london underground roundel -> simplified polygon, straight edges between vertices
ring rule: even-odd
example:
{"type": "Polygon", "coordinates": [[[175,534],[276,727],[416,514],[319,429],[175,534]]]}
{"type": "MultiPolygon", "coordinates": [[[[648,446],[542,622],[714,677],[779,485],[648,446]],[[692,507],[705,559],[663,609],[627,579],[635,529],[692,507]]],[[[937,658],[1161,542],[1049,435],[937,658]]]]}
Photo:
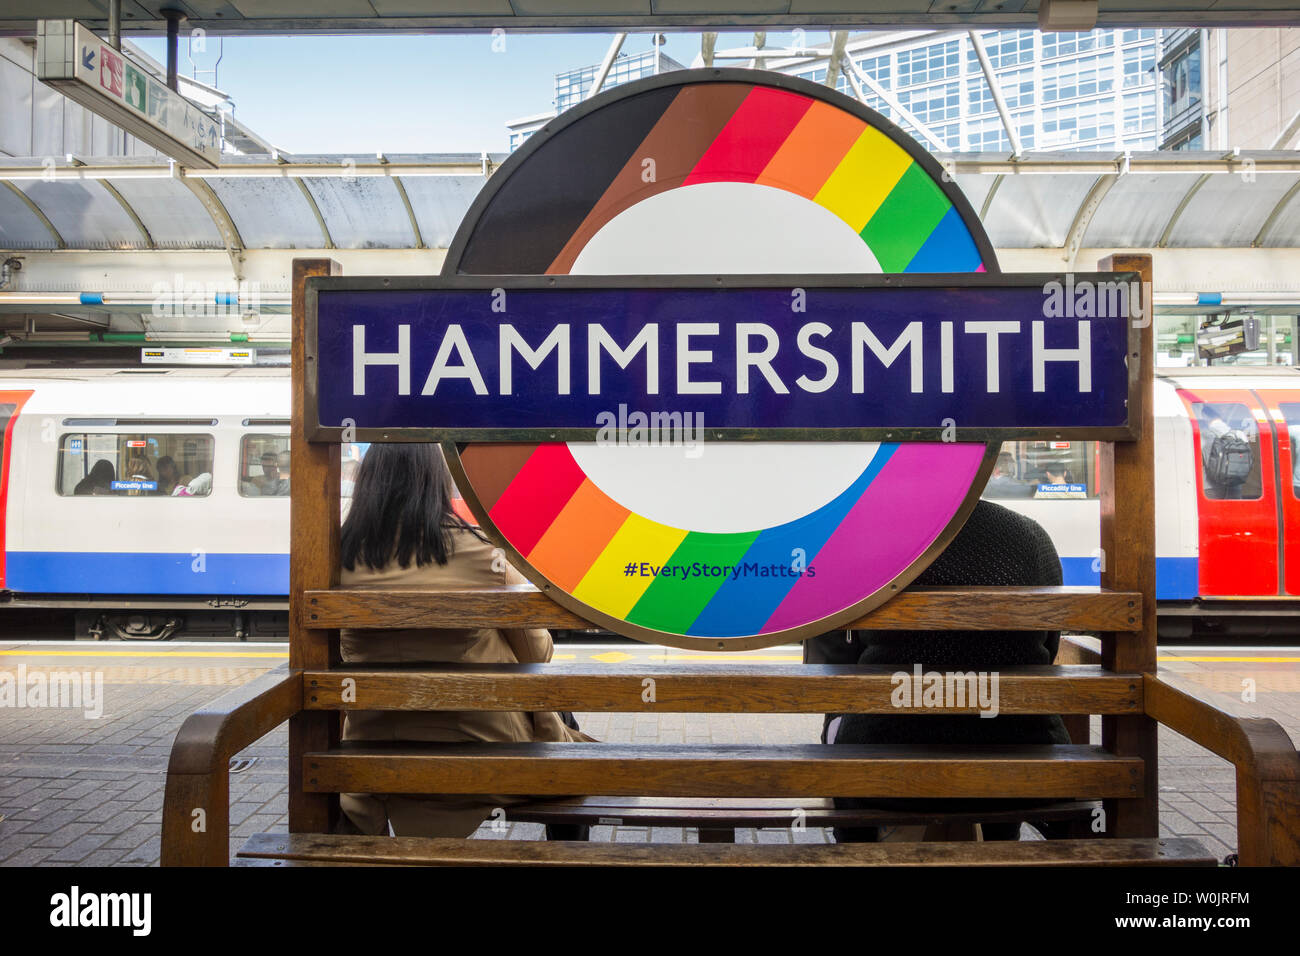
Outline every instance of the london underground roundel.
{"type": "MultiPolygon", "coordinates": [[[[632,436],[644,422],[683,422],[667,441],[512,443],[464,443],[448,459],[483,528],[505,547],[527,576],[562,604],[618,633],[667,645],[743,649],[801,639],[842,626],[909,584],[960,529],[988,477],[997,445],[971,442],[710,442],[707,425],[685,408],[609,409],[614,434],[632,436]]],[[[930,156],[880,115],[824,87],[759,71],[680,71],[618,88],[564,114],[538,132],[492,177],[460,227],[444,267],[444,275],[646,275],[752,273],[780,275],[998,271],[992,248],[968,204],[930,156]]]]}

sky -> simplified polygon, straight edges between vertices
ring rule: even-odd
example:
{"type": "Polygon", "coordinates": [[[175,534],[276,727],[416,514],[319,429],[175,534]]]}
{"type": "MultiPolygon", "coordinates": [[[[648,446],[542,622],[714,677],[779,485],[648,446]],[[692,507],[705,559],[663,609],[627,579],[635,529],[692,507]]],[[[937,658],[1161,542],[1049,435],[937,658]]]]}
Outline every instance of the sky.
{"type": "MultiPolygon", "coordinates": [[[[412,36],[242,37],[206,38],[206,51],[192,54],[200,69],[210,69],[220,53],[216,86],[233,97],[236,116],[253,131],[289,153],[507,152],[506,121],[552,110],[555,73],[601,62],[613,35],[463,34],[412,36]]],[[[667,32],[663,52],[688,67],[700,49],[700,34],[667,32]]],[[[653,48],[650,33],[630,34],[621,49],[632,55],[653,48]]],[[[164,38],[144,38],[133,40],[161,64],[166,58],[164,38]]],[[[752,34],[721,34],[717,48],[747,46],[752,34]]],[[[180,73],[191,75],[188,45],[182,34],[179,59],[180,73]]],[[[788,35],[769,34],[768,47],[788,42],[788,35]]],[[[809,32],[808,45],[825,41],[826,32],[809,32]]],[[[211,83],[210,73],[197,78],[211,83]]]]}
{"type": "MultiPolygon", "coordinates": [[[[201,69],[210,69],[220,51],[217,86],[233,97],[236,118],[273,144],[291,153],[386,152],[505,152],[508,148],[506,121],[552,110],[555,73],[601,61],[613,37],[601,34],[561,35],[468,35],[283,37],[227,37],[221,50],[217,38],[206,38],[206,52],[193,54],[201,69]]],[[[669,34],[663,51],[688,66],[699,49],[699,35],[669,34]]],[[[134,41],[159,62],[165,62],[165,39],[151,38],[134,41]]],[[[630,34],[622,51],[634,54],[651,48],[651,34],[630,34]]],[[[191,73],[185,36],[181,38],[179,62],[182,74],[191,73]]],[[[210,73],[197,78],[211,83],[210,73]]]]}

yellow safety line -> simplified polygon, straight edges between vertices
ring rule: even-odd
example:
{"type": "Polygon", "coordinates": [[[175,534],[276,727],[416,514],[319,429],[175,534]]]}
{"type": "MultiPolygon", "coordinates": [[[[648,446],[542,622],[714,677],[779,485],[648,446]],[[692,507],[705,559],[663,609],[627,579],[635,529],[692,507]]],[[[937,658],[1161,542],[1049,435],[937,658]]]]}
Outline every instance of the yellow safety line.
{"type": "Polygon", "coordinates": [[[161,657],[184,658],[188,657],[203,658],[288,658],[288,652],[197,652],[162,651],[49,651],[0,650],[0,656],[29,656],[36,657],[57,656],[80,657],[161,657]]]}

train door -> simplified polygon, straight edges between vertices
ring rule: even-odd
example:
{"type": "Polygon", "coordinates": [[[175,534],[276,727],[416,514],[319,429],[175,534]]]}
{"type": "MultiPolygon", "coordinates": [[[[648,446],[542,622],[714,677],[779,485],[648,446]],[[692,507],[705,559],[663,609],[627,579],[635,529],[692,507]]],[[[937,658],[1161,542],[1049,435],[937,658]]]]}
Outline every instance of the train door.
{"type": "Polygon", "coordinates": [[[0,591],[5,588],[6,514],[9,480],[9,465],[11,454],[13,427],[17,419],[17,414],[32,393],[28,391],[0,391],[0,591]]]}
{"type": "Polygon", "coordinates": [[[1277,455],[1271,417],[1253,392],[1246,389],[1179,389],[1179,393],[1192,421],[1196,471],[1199,526],[1199,590],[1201,595],[1230,597],[1279,594],[1280,572],[1277,505],[1277,455]]]}
{"type": "Polygon", "coordinates": [[[1300,438],[1300,389],[1270,389],[1256,389],[1257,394],[1269,415],[1277,438],[1278,449],[1277,468],[1278,509],[1281,521],[1281,555],[1283,575],[1282,593],[1288,595],[1300,595],[1300,447],[1296,446],[1300,438]]]}

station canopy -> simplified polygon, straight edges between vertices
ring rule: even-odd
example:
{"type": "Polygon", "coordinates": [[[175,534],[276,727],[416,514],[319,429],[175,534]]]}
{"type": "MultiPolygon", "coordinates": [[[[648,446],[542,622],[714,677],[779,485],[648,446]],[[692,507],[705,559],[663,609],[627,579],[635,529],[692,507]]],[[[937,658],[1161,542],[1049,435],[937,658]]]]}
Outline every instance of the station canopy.
{"type": "MultiPolygon", "coordinates": [[[[213,171],[180,170],[156,159],[125,158],[64,160],[0,159],[0,250],[446,249],[478,190],[506,157],[499,154],[368,155],[230,157],[213,171]]],[[[996,249],[1062,249],[1067,259],[1074,249],[1300,248],[1300,151],[1241,151],[1230,155],[1202,152],[1108,154],[1071,152],[1027,154],[1018,158],[996,153],[937,154],[980,216],[996,249]]]]}
{"type": "MultiPolygon", "coordinates": [[[[122,26],[125,33],[158,33],[166,30],[165,8],[184,11],[188,28],[202,28],[213,34],[411,32],[485,30],[552,31],[615,30],[847,28],[955,25],[994,27],[1038,27],[1039,6],[1049,0],[182,0],[122,0],[122,26]]],[[[1292,0],[1100,0],[1096,13],[1098,27],[1146,26],[1189,27],[1300,25],[1300,7],[1292,0]]],[[[7,0],[0,9],[0,32],[30,32],[34,19],[54,16],[80,19],[93,29],[107,30],[108,0],[7,0]]]]}

